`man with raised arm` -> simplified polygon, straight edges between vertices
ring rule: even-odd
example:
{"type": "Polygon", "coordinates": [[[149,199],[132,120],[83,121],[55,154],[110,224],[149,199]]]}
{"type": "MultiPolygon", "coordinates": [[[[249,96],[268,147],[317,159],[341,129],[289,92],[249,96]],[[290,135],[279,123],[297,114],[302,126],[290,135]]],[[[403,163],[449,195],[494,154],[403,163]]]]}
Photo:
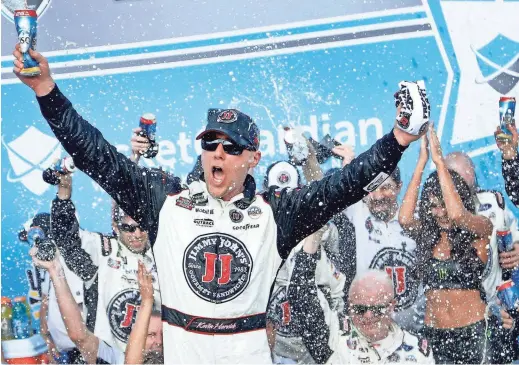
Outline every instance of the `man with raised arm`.
{"type": "MultiPolygon", "coordinates": [[[[52,79],[47,61],[40,53],[29,51],[40,64],[41,75],[30,78],[20,76],[22,54],[18,44],[15,50],[14,70],[22,82],[34,90],[43,115],[67,152],[73,157],[77,167],[95,180],[149,235],[155,257],[161,291],[166,363],[271,363],[266,331],[266,309],[271,287],[279,266],[297,243],[323,226],[336,214],[374,190],[391,174],[408,145],[420,137],[396,128],[376,142],[371,149],[360,155],[346,167],[332,175],[299,189],[290,190],[272,188],[258,195],[253,177],[247,173],[260,162],[259,129],[249,116],[235,109],[209,109],[206,129],[196,138],[201,139],[203,175],[187,186],[182,186],[180,179],[158,170],[140,167],[118,152],[99,131],[80,116],[52,79]]],[[[416,100],[417,113],[421,113],[421,103],[416,100]]]]}

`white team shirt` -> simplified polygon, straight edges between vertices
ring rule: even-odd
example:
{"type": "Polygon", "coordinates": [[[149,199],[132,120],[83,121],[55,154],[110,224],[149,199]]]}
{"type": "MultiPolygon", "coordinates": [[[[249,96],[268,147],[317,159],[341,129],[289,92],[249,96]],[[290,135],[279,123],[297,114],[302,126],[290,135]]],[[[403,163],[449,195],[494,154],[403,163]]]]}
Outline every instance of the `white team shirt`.
{"type": "Polygon", "coordinates": [[[112,347],[102,340],[99,340],[99,344],[97,356],[100,359],[110,364],[125,364],[125,354],[120,349],[116,347],[112,347]]]}
{"type": "Polygon", "coordinates": [[[435,364],[432,352],[425,339],[420,340],[415,336],[402,329],[395,322],[392,327],[387,337],[379,341],[371,342],[358,331],[352,324],[350,320],[345,319],[345,330],[338,333],[333,333],[330,346],[334,352],[326,364],[362,364],[366,363],[375,364],[400,363],[435,364]]]}
{"type": "Polygon", "coordinates": [[[140,295],[137,277],[138,265],[139,260],[143,260],[147,268],[152,271],[153,279],[155,303],[160,303],[160,294],[155,264],[152,252],[148,250],[145,255],[133,253],[115,238],[110,238],[103,236],[102,240],[100,234],[84,231],[80,231],[81,244],[84,251],[89,254],[93,262],[98,268],[96,275],[84,285],[89,289],[97,277],[98,281],[98,299],[94,334],[111,346],[117,347],[124,352],[140,303],[140,295]]]}
{"type": "Polygon", "coordinates": [[[417,299],[421,290],[417,282],[413,280],[410,274],[415,264],[415,259],[416,242],[404,234],[403,230],[398,221],[398,210],[389,222],[382,221],[374,217],[363,200],[345,209],[346,216],[355,227],[356,249],[356,275],[361,275],[369,269],[373,269],[386,271],[391,277],[394,285],[395,295],[397,302],[397,308],[394,319],[402,328],[417,330],[421,327],[420,320],[422,315],[417,308],[423,306],[417,299]]]}

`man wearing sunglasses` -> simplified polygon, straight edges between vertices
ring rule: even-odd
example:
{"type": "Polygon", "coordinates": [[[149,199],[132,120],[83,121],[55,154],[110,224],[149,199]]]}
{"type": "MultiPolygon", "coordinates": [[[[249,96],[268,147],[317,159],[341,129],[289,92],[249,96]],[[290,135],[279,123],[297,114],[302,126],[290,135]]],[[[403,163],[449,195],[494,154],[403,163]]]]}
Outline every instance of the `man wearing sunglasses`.
{"type": "Polygon", "coordinates": [[[379,140],[371,149],[357,157],[350,165],[337,173],[312,184],[293,190],[272,188],[256,196],[256,183],[248,171],[259,163],[261,156],[259,149],[259,129],[249,116],[234,109],[209,109],[206,130],[197,138],[202,140],[202,175],[185,188],[179,178],[157,170],[140,167],[118,152],[99,131],[80,116],[52,80],[47,60],[40,53],[29,51],[40,64],[41,73],[38,77],[27,78],[20,75],[22,55],[18,44],[14,53],[15,72],[23,82],[35,91],[42,113],[56,136],[79,168],[93,178],[149,234],[157,266],[163,307],[165,363],[271,363],[266,331],[266,309],[271,287],[281,262],[300,241],[323,226],[338,212],[353,204],[380,185],[394,169],[408,145],[419,138],[396,128],[379,140]]]}
{"type": "Polygon", "coordinates": [[[315,273],[318,254],[304,248],[296,257],[296,264],[288,291],[291,306],[295,313],[313,313],[305,317],[303,336],[309,350],[317,363],[346,364],[371,363],[405,363],[434,364],[434,359],[426,340],[418,338],[398,326],[391,317],[396,304],[392,281],[385,271],[370,270],[354,278],[349,290],[349,303],[348,314],[340,324],[326,318],[316,294],[315,273]]]}
{"type": "MultiPolygon", "coordinates": [[[[124,352],[141,302],[137,281],[138,261],[143,261],[152,272],[156,304],[160,303],[160,295],[153,255],[151,251],[147,232],[141,228],[137,222],[127,215],[114,203],[112,209],[112,227],[114,232],[112,236],[81,230],[76,217],[76,210],[72,200],[72,174],[63,175],[56,173],[59,178],[58,193],[52,203],[51,216],[52,221],[51,228],[53,238],[67,266],[84,281],[84,289],[87,328],[97,336],[110,345],[124,352]]],[[[149,326],[157,330],[162,327],[161,319],[153,318],[149,326]]]]}

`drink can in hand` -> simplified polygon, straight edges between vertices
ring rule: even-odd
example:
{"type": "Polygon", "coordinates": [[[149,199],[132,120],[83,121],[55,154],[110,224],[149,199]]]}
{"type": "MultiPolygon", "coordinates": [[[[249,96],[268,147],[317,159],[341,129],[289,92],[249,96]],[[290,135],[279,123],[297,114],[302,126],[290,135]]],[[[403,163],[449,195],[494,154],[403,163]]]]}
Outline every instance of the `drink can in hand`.
{"type": "Polygon", "coordinates": [[[519,291],[515,285],[512,280],[507,280],[497,287],[497,295],[502,304],[506,310],[511,311],[515,310],[519,308],[519,291]]]}
{"type": "Polygon", "coordinates": [[[514,124],[515,111],[516,99],[513,97],[500,97],[499,104],[499,113],[501,133],[497,137],[503,140],[511,140],[512,135],[510,131],[508,130],[508,126],[514,124]]]}
{"type": "Polygon", "coordinates": [[[29,53],[29,49],[36,50],[37,34],[37,14],[35,10],[23,9],[25,10],[15,10],[14,15],[14,20],[18,37],[18,41],[20,45],[23,58],[23,68],[20,72],[21,75],[26,76],[38,76],[41,72],[38,62],[31,57],[29,53]]]}
{"type": "Polygon", "coordinates": [[[156,140],[156,132],[157,124],[155,115],[151,113],[146,113],[141,116],[139,124],[141,130],[139,133],[140,136],[148,138],[150,145],[150,147],[143,153],[143,157],[147,158],[151,158],[155,157],[158,153],[159,146],[156,140]]]}
{"type": "Polygon", "coordinates": [[[498,248],[499,252],[505,252],[512,251],[513,249],[513,239],[512,234],[510,230],[497,230],[496,232],[496,236],[498,248]]]}

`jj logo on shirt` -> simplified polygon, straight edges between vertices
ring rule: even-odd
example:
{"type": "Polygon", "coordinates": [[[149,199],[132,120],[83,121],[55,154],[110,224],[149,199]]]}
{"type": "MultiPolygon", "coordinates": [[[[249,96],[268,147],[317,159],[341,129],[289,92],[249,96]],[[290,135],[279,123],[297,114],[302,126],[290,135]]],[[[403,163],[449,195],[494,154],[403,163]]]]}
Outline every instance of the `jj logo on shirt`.
{"type": "Polygon", "coordinates": [[[128,288],[121,291],[113,297],[108,306],[107,313],[111,330],[115,337],[122,342],[127,342],[138,311],[140,307],[141,300],[139,292],[137,289],[128,288]]]}
{"type": "Polygon", "coordinates": [[[232,300],[241,294],[249,283],[252,270],[252,258],[245,245],[235,237],[221,233],[211,233],[196,237],[185,250],[183,264],[185,279],[192,291],[201,298],[207,301],[215,303],[223,303],[232,300]]]}

